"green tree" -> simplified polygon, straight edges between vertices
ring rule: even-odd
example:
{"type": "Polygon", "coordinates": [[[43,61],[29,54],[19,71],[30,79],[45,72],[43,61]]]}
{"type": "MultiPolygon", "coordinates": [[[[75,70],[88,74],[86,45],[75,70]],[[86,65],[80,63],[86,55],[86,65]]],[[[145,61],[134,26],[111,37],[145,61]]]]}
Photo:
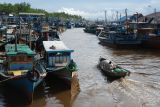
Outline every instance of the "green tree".
{"type": "Polygon", "coordinates": [[[78,19],[82,19],[82,17],[80,16],[67,14],[63,12],[59,13],[59,12],[50,13],[42,9],[39,9],[31,8],[31,5],[29,3],[23,2],[22,3],[18,3],[14,4],[8,3],[9,4],[5,3],[1,4],[0,2],[0,12],[4,12],[8,14],[11,13],[18,15],[19,12],[23,12],[38,13],[43,13],[48,17],[55,17],[59,19],[65,20],[70,19],[76,19],[74,20],[78,19]]]}

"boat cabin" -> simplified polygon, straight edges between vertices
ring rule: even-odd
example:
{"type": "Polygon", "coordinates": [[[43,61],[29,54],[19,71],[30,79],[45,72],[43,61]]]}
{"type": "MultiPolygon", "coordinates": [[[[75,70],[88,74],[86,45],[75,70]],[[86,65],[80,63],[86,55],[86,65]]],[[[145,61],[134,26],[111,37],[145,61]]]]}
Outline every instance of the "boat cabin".
{"type": "Polygon", "coordinates": [[[10,70],[31,70],[33,67],[33,58],[35,54],[36,53],[32,51],[27,45],[23,44],[17,44],[17,46],[14,45],[16,44],[8,44],[5,46],[6,56],[6,60],[8,64],[8,65],[7,69],[10,70]],[[16,46],[17,48],[17,49],[15,48],[16,46]]]}
{"type": "Polygon", "coordinates": [[[75,50],[72,50],[66,47],[64,43],[61,41],[43,41],[43,45],[45,50],[45,54],[44,57],[46,61],[46,66],[49,67],[61,67],[65,66],[69,64],[71,60],[71,53],[75,50]]]}

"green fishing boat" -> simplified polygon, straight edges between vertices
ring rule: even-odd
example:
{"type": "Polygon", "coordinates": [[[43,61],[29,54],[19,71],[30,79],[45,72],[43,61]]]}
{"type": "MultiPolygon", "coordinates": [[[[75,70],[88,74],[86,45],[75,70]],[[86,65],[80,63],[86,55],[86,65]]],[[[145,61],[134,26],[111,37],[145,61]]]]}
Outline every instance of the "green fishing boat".
{"type": "Polygon", "coordinates": [[[31,102],[33,98],[33,94],[35,89],[41,82],[46,75],[46,74],[45,70],[42,70],[42,67],[38,66],[40,65],[34,61],[34,57],[36,53],[31,50],[28,45],[22,44],[16,44],[18,45],[12,44],[7,44],[5,47],[5,56],[4,60],[1,60],[1,64],[0,77],[1,82],[5,82],[7,86],[9,85],[19,92],[19,94],[26,96],[26,97],[30,103],[31,102]]]}

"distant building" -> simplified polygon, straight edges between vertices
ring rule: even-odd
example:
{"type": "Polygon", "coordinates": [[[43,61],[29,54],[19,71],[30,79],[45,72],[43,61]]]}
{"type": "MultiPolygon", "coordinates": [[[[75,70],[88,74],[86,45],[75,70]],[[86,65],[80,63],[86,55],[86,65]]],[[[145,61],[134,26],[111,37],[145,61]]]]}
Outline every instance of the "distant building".
{"type": "Polygon", "coordinates": [[[143,21],[151,23],[155,23],[160,24],[160,12],[155,12],[157,13],[152,13],[147,15],[143,17],[142,17],[140,21],[143,21]]]}

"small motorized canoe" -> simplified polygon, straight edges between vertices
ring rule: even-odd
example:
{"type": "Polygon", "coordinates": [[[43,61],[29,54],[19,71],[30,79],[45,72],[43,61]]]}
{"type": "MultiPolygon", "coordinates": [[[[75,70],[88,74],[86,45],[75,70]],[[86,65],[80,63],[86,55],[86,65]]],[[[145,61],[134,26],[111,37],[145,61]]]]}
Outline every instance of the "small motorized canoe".
{"type": "Polygon", "coordinates": [[[99,60],[98,68],[103,71],[105,75],[116,78],[125,77],[127,74],[129,76],[130,75],[130,71],[127,70],[115,64],[111,61],[107,59],[100,57],[99,60]]]}

